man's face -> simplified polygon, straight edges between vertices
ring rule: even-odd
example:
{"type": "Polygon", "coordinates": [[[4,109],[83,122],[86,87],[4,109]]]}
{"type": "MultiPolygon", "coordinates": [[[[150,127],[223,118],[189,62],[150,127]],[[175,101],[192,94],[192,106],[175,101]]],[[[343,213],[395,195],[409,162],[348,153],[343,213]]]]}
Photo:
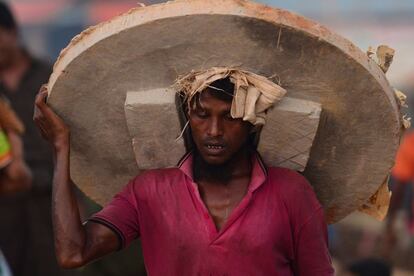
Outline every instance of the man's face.
{"type": "Polygon", "coordinates": [[[214,92],[208,89],[200,94],[199,98],[195,99],[196,103],[195,108],[190,110],[189,114],[189,118],[193,140],[201,156],[208,164],[215,165],[222,165],[228,161],[245,146],[251,130],[251,124],[240,119],[233,119],[230,114],[231,106],[231,102],[224,101],[213,96],[212,93],[223,93],[221,92],[214,92]]]}
{"type": "Polygon", "coordinates": [[[13,61],[14,54],[18,48],[18,41],[16,32],[12,30],[8,30],[4,28],[0,27],[0,70],[3,69],[7,68],[13,61]]]}

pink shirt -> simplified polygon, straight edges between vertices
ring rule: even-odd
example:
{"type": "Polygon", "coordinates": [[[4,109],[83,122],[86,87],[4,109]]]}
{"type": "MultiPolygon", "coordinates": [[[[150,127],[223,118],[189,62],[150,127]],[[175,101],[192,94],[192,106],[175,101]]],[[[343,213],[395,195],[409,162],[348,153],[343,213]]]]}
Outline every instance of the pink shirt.
{"type": "Polygon", "coordinates": [[[220,231],[217,231],[213,221],[199,194],[198,188],[192,177],[192,155],[186,155],[177,168],[147,171],[133,180],[101,211],[93,216],[90,221],[105,224],[119,234],[123,248],[133,240],[140,237],[148,275],[306,275],[315,276],[334,275],[327,246],[327,234],[323,211],[311,187],[304,177],[293,171],[282,168],[266,168],[259,157],[255,157],[251,178],[247,194],[233,211],[220,231]]]}

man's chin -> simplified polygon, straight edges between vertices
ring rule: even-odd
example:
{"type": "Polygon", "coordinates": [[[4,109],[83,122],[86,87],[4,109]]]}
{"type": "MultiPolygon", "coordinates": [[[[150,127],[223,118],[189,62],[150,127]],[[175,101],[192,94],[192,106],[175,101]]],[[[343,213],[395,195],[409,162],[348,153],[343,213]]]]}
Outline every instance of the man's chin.
{"type": "Polygon", "coordinates": [[[226,158],[226,156],[218,155],[205,155],[201,154],[201,157],[205,163],[211,166],[221,166],[225,165],[228,161],[229,158],[226,158]]]}
{"type": "Polygon", "coordinates": [[[225,158],[224,156],[204,155],[199,153],[195,155],[194,166],[194,176],[196,181],[200,179],[208,179],[223,182],[229,181],[231,177],[231,172],[232,170],[228,168],[229,162],[229,158],[225,158]]]}

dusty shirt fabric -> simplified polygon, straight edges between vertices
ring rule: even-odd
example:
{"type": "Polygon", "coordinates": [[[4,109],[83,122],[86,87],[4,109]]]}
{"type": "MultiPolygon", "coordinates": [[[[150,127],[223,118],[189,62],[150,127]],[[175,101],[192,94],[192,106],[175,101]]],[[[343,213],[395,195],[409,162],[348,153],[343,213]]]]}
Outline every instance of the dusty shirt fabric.
{"type": "Polygon", "coordinates": [[[333,271],[327,245],[327,232],[322,209],[311,187],[302,176],[290,170],[281,168],[265,168],[261,160],[255,156],[251,179],[247,194],[231,214],[221,230],[217,231],[213,221],[200,196],[197,184],[192,181],[192,156],[187,154],[178,168],[155,170],[148,171],[132,180],[103,210],[93,216],[90,220],[107,226],[118,234],[124,247],[140,236],[148,275],[295,275],[333,275],[333,271]]]}

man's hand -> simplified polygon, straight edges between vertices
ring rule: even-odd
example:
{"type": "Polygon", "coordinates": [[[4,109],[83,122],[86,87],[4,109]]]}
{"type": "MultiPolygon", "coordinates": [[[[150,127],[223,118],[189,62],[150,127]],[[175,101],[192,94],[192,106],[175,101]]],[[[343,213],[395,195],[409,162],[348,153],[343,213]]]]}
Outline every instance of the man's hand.
{"type": "Polygon", "coordinates": [[[46,100],[48,95],[48,91],[46,85],[43,85],[40,89],[35,101],[34,120],[36,124],[40,130],[43,138],[50,142],[53,146],[55,150],[59,150],[63,148],[67,148],[69,144],[69,139],[70,133],[69,129],[60,117],[47,105],[46,100]]]}

